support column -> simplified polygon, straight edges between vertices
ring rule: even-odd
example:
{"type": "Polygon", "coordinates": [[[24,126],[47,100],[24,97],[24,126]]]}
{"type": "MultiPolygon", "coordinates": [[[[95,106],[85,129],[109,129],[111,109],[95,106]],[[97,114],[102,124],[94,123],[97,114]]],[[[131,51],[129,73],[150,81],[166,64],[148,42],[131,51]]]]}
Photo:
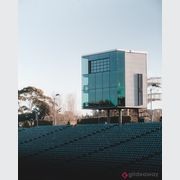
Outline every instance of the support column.
{"type": "Polygon", "coordinates": [[[108,108],[107,113],[107,122],[110,123],[110,110],[108,108]]]}
{"type": "Polygon", "coordinates": [[[101,111],[102,110],[98,110],[97,119],[98,117],[98,125],[99,123],[99,118],[101,111]]]}
{"type": "Polygon", "coordinates": [[[139,109],[137,109],[137,114],[138,120],[139,122],[139,109]]]}
{"type": "Polygon", "coordinates": [[[127,109],[127,116],[129,116],[130,112],[129,113],[129,109],[127,109]]]}
{"type": "Polygon", "coordinates": [[[119,111],[119,124],[122,124],[122,109],[118,109],[119,111]]]}

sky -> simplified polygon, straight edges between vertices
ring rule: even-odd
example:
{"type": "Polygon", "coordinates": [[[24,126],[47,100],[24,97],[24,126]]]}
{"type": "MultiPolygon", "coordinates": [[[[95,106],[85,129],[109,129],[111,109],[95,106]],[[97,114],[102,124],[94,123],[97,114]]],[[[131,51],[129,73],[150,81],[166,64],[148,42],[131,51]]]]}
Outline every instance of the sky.
{"type": "Polygon", "coordinates": [[[18,89],[28,86],[34,86],[43,90],[47,95],[51,96],[56,93],[61,94],[62,101],[65,100],[68,94],[72,94],[76,97],[77,109],[79,112],[81,109],[81,55],[115,49],[129,49],[148,52],[148,59],[147,63],[148,77],[155,76],[161,76],[162,52],[161,28],[162,24],[161,16],[162,12],[162,8],[161,0],[74,0],[19,0],[19,46],[18,69],[18,89]]]}

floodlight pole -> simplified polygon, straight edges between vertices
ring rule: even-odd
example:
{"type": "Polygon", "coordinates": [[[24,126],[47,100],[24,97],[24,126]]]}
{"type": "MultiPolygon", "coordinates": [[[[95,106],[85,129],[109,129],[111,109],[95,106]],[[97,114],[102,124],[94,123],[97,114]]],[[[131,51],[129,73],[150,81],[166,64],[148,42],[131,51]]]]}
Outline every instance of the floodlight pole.
{"type": "Polygon", "coordinates": [[[35,109],[35,117],[37,124],[38,127],[38,113],[35,109]]]}
{"type": "Polygon", "coordinates": [[[56,94],[54,98],[54,103],[53,102],[54,108],[53,107],[54,111],[54,125],[56,125],[56,114],[55,101],[56,99],[55,98],[58,96],[60,96],[60,94],[56,94]]]}

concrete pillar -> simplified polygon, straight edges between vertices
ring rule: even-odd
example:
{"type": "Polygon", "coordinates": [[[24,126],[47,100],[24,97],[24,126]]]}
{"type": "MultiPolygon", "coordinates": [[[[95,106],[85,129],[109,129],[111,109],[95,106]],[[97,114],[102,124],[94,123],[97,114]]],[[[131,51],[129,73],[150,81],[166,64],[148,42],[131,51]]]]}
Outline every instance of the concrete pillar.
{"type": "Polygon", "coordinates": [[[99,118],[101,111],[102,110],[98,110],[97,119],[98,117],[98,125],[99,123],[99,118]]]}
{"type": "Polygon", "coordinates": [[[127,109],[127,116],[129,116],[130,112],[129,113],[129,109],[127,109]]]}
{"type": "Polygon", "coordinates": [[[138,120],[139,122],[139,116],[140,118],[139,113],[139,109],[137,109],[137,114],[138,120]]]}
{"type": "Polygon", "coordinates": [[[110,110],[108,108],[107,113],[107,122],[110,123],[110,110]]]}
{"type": "Polygon", "coordinates": [[[119,124],[122,124],[122,109],[119,109],[119,124]]]}

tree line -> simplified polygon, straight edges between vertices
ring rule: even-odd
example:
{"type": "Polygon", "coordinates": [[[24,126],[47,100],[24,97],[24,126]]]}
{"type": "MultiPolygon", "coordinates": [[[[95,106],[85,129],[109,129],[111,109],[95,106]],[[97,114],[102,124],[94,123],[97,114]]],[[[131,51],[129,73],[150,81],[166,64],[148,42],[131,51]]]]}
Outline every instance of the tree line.
{"type": "Polygon", "coordinates": [[[48,96],[44,94],[43,90],[40,89],[35,87],[29,86],[17,91],[18,92],[18,125],[24,127],[30,127],[38,124],[36,123],[39,122],[43,122],[47,124],[66,124],[75,121],[76,117],[74,109],[75,105],[75,98],[72,94],[68,95],[67,100],[67,106],[66,111],[62,112],[62,109],[61,104],[55,101],[56,96],[52,97],[48,96]]]}

